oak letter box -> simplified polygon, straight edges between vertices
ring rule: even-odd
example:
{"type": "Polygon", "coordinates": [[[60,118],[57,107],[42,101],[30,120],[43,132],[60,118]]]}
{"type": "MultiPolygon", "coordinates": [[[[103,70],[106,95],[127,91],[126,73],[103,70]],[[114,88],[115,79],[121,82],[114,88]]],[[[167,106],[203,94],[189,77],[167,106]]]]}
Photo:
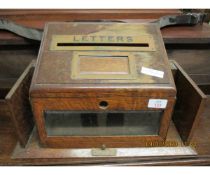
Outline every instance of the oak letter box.
{"type": "Polygon", "coordinates": [[[37,63],[30,91],[30,96],[37,128],[41,142],[44,146],[61,148],[64,147],[68,148],[72,147],[76,148],[99,147],[133,147],[146,146],[148,141],[163,141],[166,137],[176,97],[176,90],[160,31],[156,25],[150,24],[120,23],[81,23],[50,23],[46,25],[37,63]]]}

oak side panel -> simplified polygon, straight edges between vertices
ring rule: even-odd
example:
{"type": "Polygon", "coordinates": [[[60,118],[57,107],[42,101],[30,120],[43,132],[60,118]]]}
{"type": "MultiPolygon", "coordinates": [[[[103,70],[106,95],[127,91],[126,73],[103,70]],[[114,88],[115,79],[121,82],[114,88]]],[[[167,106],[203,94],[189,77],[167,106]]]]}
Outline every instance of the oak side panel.
{"type": "Polygon", "coordinates": [[[207,98],[206,96],[193,81],[179,65],[175,62],[174,62],[177,68],[176,76],[175,81],[177,89],[177,100],[173,117],[173,120],[182,139],[184,143],[188,145],[190,142],[193,135],[195,129],[198,125],[199,120],[204,108],[205,102],[207,98]]]}
{"type": "Polygon", "coordinates": [[[207,101],[205,105],[204,111],[201,116],[200,119],[199,123],[197,128],[195,129],[194,134],[191,140],[191,144],[194,144],[197,152],[198,152],[199,155],[210,155],[210,95],[208,95],[207,101]]]}
{"type": "Polygon", "coordinates": [[[30,105],[29,98],[29,89],[34,67],[33,63],[31,63],[26,69],[20,77],[7,95],[6,98],[7,103],[10,109],[11,114],[10,116],[16,132],[19,141],[22,146],[25,146],[27,142],[33,127],[33,116],[30,105]]]}

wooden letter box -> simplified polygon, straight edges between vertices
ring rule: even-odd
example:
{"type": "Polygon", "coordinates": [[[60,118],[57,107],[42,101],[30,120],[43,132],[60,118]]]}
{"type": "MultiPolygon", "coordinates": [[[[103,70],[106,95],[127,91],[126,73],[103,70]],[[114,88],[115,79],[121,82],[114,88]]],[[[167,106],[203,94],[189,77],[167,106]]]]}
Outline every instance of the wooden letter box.
{"type": "Polygon", "coordinates": [[[164,141],[169,125],[176,97],[176,90],[162,38],[158,27],[152,24],[118,23],[81,23],[50,23],[46,25],[37,63],[30,90],[30,96],[37,128],[41,142],[44,146],[60,148],[72,148],[131,147],[148,146],[150,141],[164,141]]]}

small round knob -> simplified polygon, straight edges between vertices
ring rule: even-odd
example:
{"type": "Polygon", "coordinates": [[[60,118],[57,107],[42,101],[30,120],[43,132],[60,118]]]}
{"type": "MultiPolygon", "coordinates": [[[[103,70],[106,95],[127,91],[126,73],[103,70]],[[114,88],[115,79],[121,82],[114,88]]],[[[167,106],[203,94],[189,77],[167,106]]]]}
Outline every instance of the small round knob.
{"type": "Polygon", "coordinates": [[[101,148],[103,150],[107,149],[106,148],[106,145],[104,143],[101,148]]]}

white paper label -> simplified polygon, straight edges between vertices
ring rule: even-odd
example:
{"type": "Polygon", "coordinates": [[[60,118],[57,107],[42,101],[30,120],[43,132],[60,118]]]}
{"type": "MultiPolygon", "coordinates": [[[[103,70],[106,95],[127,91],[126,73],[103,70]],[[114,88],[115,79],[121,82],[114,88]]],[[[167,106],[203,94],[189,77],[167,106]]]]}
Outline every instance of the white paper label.
{"type": "Polygon", "coordinates": [[[163,78],[164,74],[164,72],[162,71],[157,70],[149,68],[143,67],[142,66],[141,73],[148,75],[157,77],[162,78],[163,78]]]}
{"type": "Polygon", "coordinates": [[[148,103],[148,108],[159,108],[163,109],[166,108],[168,100],[164,99],[150,99],[148,103]]]}

